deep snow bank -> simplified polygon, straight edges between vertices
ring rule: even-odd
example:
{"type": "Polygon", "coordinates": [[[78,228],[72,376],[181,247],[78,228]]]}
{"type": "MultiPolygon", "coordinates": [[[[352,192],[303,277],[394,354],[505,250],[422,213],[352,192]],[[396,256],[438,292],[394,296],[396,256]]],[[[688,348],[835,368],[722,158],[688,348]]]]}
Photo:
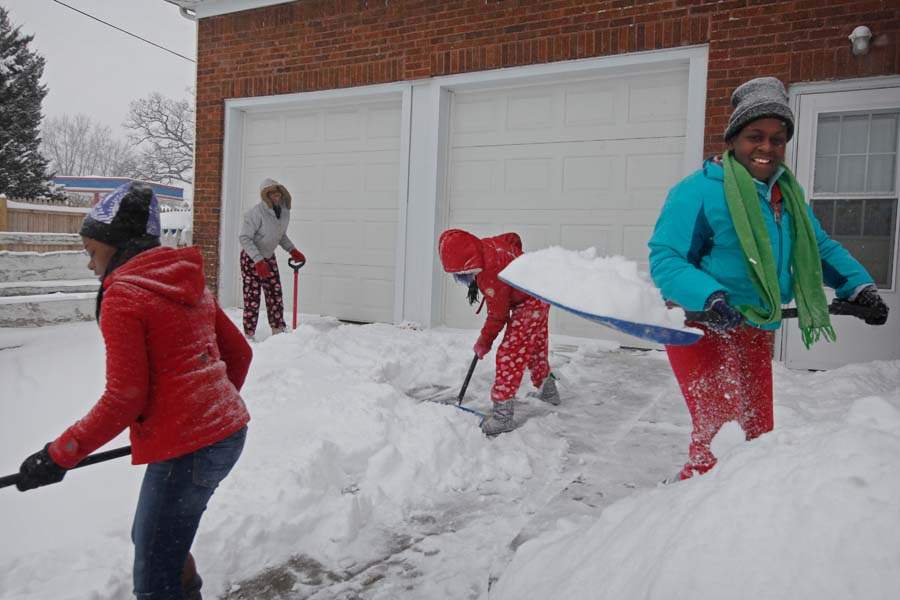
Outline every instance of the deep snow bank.
{"type": "MultiPolygon", "coordinates": [[[[491,593],[492,600],[609,599],[834,599],[865,598],[869,600],[897,598],[900,585],[900,390],[889,394],[848,400],[839,393],[826,403],[810,394],[813,411],[789,408],[779,415],[787,425],[752,442],[732,446],[709,475],[639,493],[609,506],[594,523],[558,522],[554,531],[524,544],[491,593]]],[[[824,375],[844,384],[860,369],[874,376],[877,370],[859,365],[846,368],[846,376],[824,375]]]]}
{"type": "MultiPolygon", "coordinates": [[[[416,401],[404,392],[433,383],[455,386],[461,382],[470,356],[471,333],[409,330],[385,325],[347,326],[330,319],[307,317],[299,330],[254,344],[254,363],[242,393],[252,415],[246,448],[236,468],[218,489],[202,522],[193,550],[205,581],[204,596],[216,598],[269,567],[280,566],[293,557],[304,557],[338,579],[399,552],[412,539],[418,540],[417,523],[442,531],[466,528],[475,508],[490,520],[494,507],[529,504],[532,490],[553,479],[565,457],[566,441],[542,430],[537,420],[498,441],[484,438],[476,417],[447,406],[416,401]]],[[[132,549],[129,534],[142,468],[131,467],[124,460],[73,472],[62,483],[23,494],[7,489],[0,498],[0,534],[7,541],[0,553],[0,598],[21,600],[114,599],[130,597],[132,549]]],[[[0,373],[13,382],[11,398],[3,397],[3,416],[20,426],[5,429],[3,472],[13,472],[20,460],[89,409],[102,389],[103,351],[96,325],[46,328],[35,332],[0,331],[0,373]],[[6,402],[13,397],[31,402],[6,402]]],[[[489,527],[470,527],[465,541],[482,540],[486,555],[503,546],[514,532],[493,535],[489,527]]],[[[443,582],[431,597],[465,597],[470,581],[443,582]]],[[[477,552],[463,555],[455,571],[466,574],[486,559],[477,552]]],[[[485,389],[493,370],[482,366],[472,388],[485,389]]],[[[322,584],[298,581],[292,593],[302,597],[322,584]]],[[[472,403],[486,407],[486,393],[472,393],[472,403]]]]}

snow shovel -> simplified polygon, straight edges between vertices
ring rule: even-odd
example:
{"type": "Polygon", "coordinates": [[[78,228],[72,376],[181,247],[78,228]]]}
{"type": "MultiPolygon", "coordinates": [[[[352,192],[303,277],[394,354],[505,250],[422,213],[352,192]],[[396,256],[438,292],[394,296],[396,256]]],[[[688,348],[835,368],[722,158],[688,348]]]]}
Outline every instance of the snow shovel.
{"type": "Polygon", "coordinates": [[[433,392],[429,395],[424,396],[416,392],[421,392],[421,389],[409,392],[409,394],[423,401],[452,405],[455,401],[455,407],[465,412],[477,415],[483,419],[487,417],[482,412],[466,407],[462,405],[466,392],[476,366],[479,360],[478,356],[474,355],[460,390],[456,396],[448,396],[446,393],[448,386],[428,386],[432,389],[437,389],[437,393],[433,392]]]}
{"type": "Polygon", "coordinates": [[[293,320],[292,329],[297,329],[298,305],[298,289],[299,271],[305,264],[305,260],[295,260],[291,257],[288,261],[289,266],[293,269],[294,273],[293,292],[293,320]]]}
{"type": "Polygon", "coordinates": [[[456,407],[461,410],[480,416],[483,421],[486,417],[485,413],[463,406],[462,405],[463,400],[475,368],[480,359],[476,353],[471,362],[462,386],[457,397],[457,402],[456,407]]]}
{"type": "MultiPolygon", "coordinates": [[[[848,315],[864,320],[874,315],[874,308],[863,306],[843,300],[834,299],[828,307],[830,315],[848,315]]],[[[692,321],[701,323],[709,320],[710,316],[708,311],[685,311],[686,321],[692,321]]],[[[797,308],[787,308],[782,310],[782,319],[797,318],[797,308]]]]}
{"type": "MultiPolygon", "coordinates": [[[[85,458],[72,469],[79,468],[129,455],[131,454],[131,445],[90,455],[85,458]]],[[[0,477],[0,488],[11,486],[16,484],[20,475],[16,473],[11,475],[0,477]]]]}

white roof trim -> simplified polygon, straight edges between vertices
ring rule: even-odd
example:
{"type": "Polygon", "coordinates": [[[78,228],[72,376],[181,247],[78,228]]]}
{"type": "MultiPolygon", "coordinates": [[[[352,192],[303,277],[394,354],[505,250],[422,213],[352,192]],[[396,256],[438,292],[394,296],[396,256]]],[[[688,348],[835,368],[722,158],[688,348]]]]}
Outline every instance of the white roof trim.
{"type": "Polygon", "coordinates": [[[293,0],[165,0],[182,8],[193,10],[197,19],[202,18],[231,13],[273,5],[284,4],[293,0]]]}

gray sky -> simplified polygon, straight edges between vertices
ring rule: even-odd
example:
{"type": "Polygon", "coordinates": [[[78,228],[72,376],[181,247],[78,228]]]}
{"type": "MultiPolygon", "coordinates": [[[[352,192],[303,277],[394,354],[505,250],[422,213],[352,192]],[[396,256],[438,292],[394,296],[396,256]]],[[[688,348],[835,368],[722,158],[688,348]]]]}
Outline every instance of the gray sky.
{"type": "MultiPolygon", "coordinates": [[[[36,35],[31,46],[45,58],[44,82],[50,90],[43,102],[44,118],[66,114],[84,113],[111,127],[115,135],[124,139],[123,123],[130,102],[155,91],[172,98],[185,98],[195,82],[195,64],[111,28],[49,0],[0,0],[0,4],[8,10],[13,26],[20,26],[24,33],[36,35]]],[[[62,0],[68,4],[190,58],[196,58],[196,24],[180,15],[177,7],[162,0],[62,0]]]]}

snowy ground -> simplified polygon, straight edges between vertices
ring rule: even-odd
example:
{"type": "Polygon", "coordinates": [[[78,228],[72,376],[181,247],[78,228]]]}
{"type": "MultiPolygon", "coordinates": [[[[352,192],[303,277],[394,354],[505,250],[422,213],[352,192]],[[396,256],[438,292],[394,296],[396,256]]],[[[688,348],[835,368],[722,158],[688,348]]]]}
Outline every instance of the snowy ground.
{"type": "MultiPolygon", "coordinates": [[[[245,454],[214,497],[194,547],[207,599],[425,599],[838,598],[894,599],[900,584],[900,362],[871,363],[813,375],[776,368],[776,431],[752,443],[735,443],[736,433],[727,427],[715,442],[724,459],[711,475],[664,487],[657,482],[675,473],[685,458],[690,423],[664,354],[618,351],[600,342],[553,338],[552,365],[561,378],[562,406],[553,408],[521,393],[515,409],[524,426],[490,441],[477,430],[478,418],[444,405],[416,402],[408,393],[424,393],[432,383],[457,388],[470,358],[473,333],[383,326],[349,326],[311,316],[298,331],[254,344],[254,363],[243,393],[253,418],[245,454]]],[[[0,599],[125,599],[130,597],[130,524],[142,471],[121,460],[70,472],[63,483],[23,494],[10,487],[0,492],[0,599]]],[[[28,330],[0,329],[0,475],[16,472],[21,461],[82,414],[102,391],[104,362],[100,335],[94,323],[81,323],[28,330]]],[[[484,409],[493,369],[488,360],[478,366],[468,395],[472,407],[484,409]]]]}

